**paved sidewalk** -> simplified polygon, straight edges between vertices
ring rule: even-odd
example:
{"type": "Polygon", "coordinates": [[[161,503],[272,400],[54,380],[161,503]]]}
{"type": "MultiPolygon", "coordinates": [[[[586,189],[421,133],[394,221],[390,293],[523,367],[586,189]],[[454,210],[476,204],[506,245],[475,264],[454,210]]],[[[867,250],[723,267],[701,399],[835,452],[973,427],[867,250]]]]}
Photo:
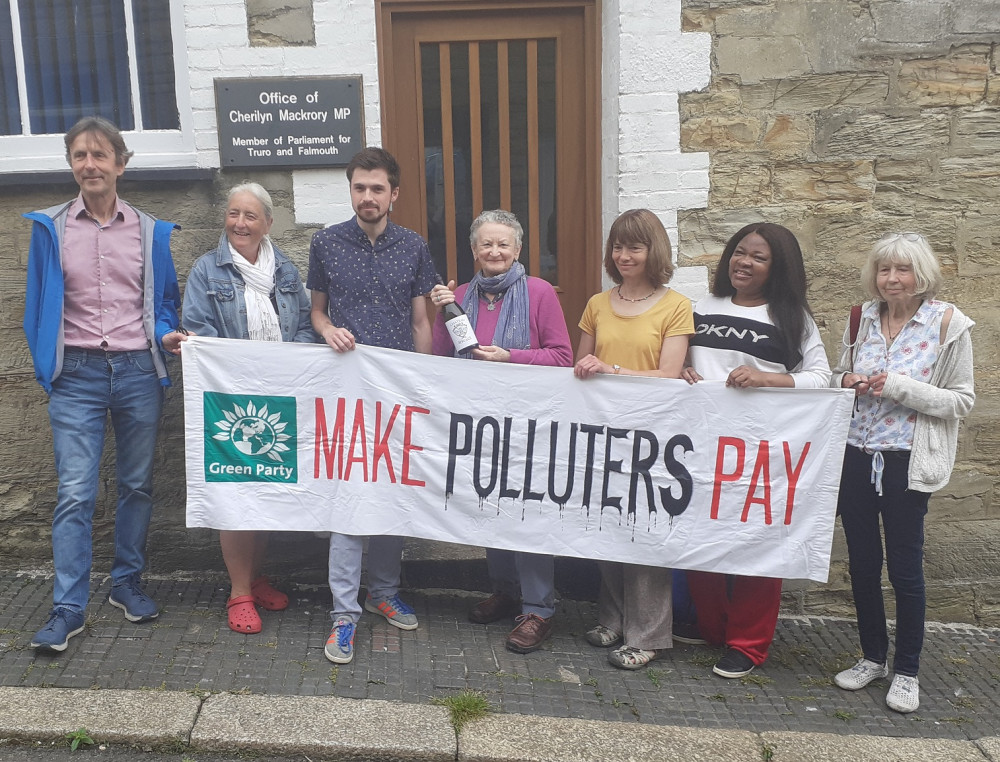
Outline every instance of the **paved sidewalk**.
{"type": "Polygon", "coordinates": [[[82,726],[107,740],[159,747],[372,759],[649,759],[646,746],[661,759],[823,759],[826,747],[833,759],[1000,759],[1000,630],[929,623],[921,672],[921,709],[903,716],[885,708],[886,679],[853,694],[831,684],[832,674],[854,662],[857,643],[854,622],[825,618],[782,618],[769,662],[742,680],[725,680],[710,673],[718,650],[680,645],[645,671],[625,672],[607,664],[605,652],[587,645],[582,635],[594,622],[594,604],[561,601],[553,636],[542,651],[527,655],[510,654],[502,644],[511,624],[473,625],[464,616],[476,597],[464,592],[436,590],[403,591],[421,620],[417,631],[402,632],[367,612],[358,626],[354,663],[335,667],[322,656],[329,627],[329,591],[324,587],[288,587],[293,602],[285,613],[261,612],[265,627],[259,635],[240,635],[228,630],[224,605],[228,591],[222,580],[149,579],[148,590],[164,609],[154,624],[132,625],[107,603],[108,581],[95,582],[86,630],[59,656],[36,656],[28,644],[50,608],[51,578],[27,573],[0,572],[0,707],[0,738],[54,738],[82,726]],[[444,709],[430,702],[467,689],[483,692],[495,712],[486,720],[468,726],[456,742],[444,709]]]}

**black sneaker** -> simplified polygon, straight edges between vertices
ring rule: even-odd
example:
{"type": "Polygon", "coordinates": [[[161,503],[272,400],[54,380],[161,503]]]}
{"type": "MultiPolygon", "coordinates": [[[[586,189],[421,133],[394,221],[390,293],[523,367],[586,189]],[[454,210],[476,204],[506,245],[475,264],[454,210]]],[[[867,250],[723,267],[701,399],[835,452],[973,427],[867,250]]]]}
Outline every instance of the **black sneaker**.
{"type": "Polygon", "coordinates": [[[754,668],[754,663],[746,654],[733,648],[729,648],[726,653],[716,664],[713,668],[714,673],[725,678],[731,679],[744,677],[750,673],[754,668]]]}
{"type": "Polygon", "coordinates": [[[696,623],[674,621],[672,629],[672,640],[682,643],[696,645],[705,645],[707,642],[701,635],[696,623]]]}

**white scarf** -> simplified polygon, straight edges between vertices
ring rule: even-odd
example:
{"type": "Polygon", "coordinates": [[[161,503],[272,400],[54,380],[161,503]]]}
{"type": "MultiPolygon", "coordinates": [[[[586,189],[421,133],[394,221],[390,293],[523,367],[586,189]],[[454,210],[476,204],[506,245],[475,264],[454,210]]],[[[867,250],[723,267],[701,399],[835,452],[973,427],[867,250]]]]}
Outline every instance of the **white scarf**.
{"type": "Polygon", "coordinates": [[[274,250],[269,238],[264,237],[261,242],[256,263],[251,263],[229,243],[234,265],[244,280],[246,287],[244,293],[246,308],[249,338],[253,340],[266,341],[282,341],[278,318],[270,298],[274,288],[275,260],[274,250]]]}

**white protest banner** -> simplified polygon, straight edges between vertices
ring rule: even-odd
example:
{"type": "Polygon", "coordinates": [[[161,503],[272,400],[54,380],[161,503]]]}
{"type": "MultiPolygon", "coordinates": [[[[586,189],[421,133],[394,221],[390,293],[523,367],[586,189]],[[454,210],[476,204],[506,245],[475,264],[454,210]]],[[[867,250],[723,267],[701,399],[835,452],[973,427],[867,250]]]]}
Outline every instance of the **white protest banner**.
{"type": "Polygon", "coordinates": [[[183,347],[188,526],[224,529],[331,530],[349,534],[389,534],[571,556],[760,576],[827,580],[840,469],[853,398],[849,390],[730,389],[719,383],[609,376],[580,381],[567,369],[468,361],[360,346],[342,355],[325,346],[192,337],[183,347]]]}

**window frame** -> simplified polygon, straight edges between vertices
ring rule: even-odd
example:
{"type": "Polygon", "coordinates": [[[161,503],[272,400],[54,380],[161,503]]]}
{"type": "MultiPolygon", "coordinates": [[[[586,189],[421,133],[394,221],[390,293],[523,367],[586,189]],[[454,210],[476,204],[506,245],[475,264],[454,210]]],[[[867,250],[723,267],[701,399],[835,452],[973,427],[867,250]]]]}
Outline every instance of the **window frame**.
{"type": "MultiPolygon", "coordinates": [[[[169,0],[170,25],[173,53],[175,92],[180,128],[172,130],[146,130],[141,128],[122,132],[127,145],[136,154],[129,162],[129,167],[148,168],[194,167],[197,163],[190,90],[184,18],[184,0],[169,0]]],[[[68,169],[62,134],[22,135],[0,135],[0,174],[25,174],[68,169]]],[[[18,0],[0,0],[10,4],[17,81],[22,118],[22,129],[30,129],[27,118],[27,97],[18,0]]],[[[122,0],[126,7],[126,23],[129,42],[129,61],[132,72],[136,71],[133,4],[143,0],[122,0]]],[[[136,124],[141,124],[137,76],[131,75],[130,83],[136,124]]]]}

